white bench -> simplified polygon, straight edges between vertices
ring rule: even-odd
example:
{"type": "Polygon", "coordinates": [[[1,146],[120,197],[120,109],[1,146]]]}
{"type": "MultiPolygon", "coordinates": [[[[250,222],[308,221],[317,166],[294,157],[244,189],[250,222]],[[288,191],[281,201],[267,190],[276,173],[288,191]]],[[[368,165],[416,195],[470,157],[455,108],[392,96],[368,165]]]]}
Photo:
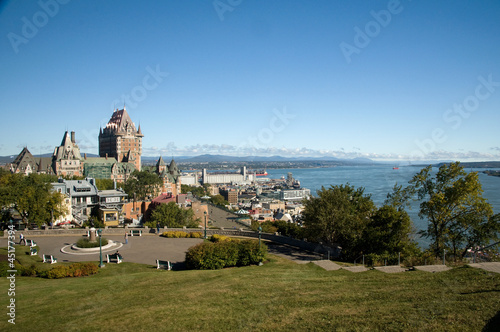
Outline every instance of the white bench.
{"type": "Polygon", "coordinates": [[[142,236],[142,230],[130,230],[130,236],[142,236]]]}
{"type": "Polygon", "coordinates": [[[171,265],[170,261],[156,260],[157,267],[157,269],[164,268],[165,268],[170,271],[171,269],[171,265]]]}
{"type": "Polygon", "coordinates": [[[109,263],[113,261],[116,261],[117,265],[118,264],[122,262],[123,262],[123,257],[119,254],[110,254],[112,255],[107,254],[107,263],[109,263]]]}
{"type": "Polygon", "coordinates": [[[25,240],[25,245],[27,246],[29,245],[31,247],[37,246],[35,242],[32,240],[25,240]]]}
{"type": "Polygon", "coordinates": [[[31,256],[38,255],[38,252],[36,248],[32,247],[30,247],[30,254],[31,256]]]}
{"type": "Polygon", "coordinates": [[[57,263],[57,259],[53,256],[52,255],[48,255],[44,254],[43,257],[43,263],[48,263],[52,264],[57,263]]]}

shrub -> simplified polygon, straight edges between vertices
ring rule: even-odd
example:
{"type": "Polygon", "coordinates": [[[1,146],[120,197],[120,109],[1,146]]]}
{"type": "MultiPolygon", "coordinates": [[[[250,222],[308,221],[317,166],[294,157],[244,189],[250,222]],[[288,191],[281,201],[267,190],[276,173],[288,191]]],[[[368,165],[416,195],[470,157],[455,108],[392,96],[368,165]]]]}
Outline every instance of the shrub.
{"type": "Polygon", "coordinates": [[[218,257],[214,254],[214,250],[215,246],[211,243],[204,242],[197,245],[189,249],[186,255],[186,265],[188,269],[220,269],[224,267],[224,261],[218,257]]]}
{"type": "Polygon", "coordinates": [[[57,266],[47,271],[40,276],[51,279],[55,279],[69,277],[77,277],[86,276],[98,273],[98,266],[92,263],[74,263],[68,266],[63,265],[57,266]]]}
{"type": "Polygon", "coordinates": [[[189,236],[190,235],[186,232],[182,231],[165,231],[167,232],[163,232],[162,235],[163,237],[172,238],[185,238],[189,236]]]}
{"type": "Polygon", "coordinates": [[[190,248],[186,254],[186,265],[188,269],[220,269],[225,267],[240,266],[245,266],[258,263],[264,260],[268,248],[263,244],[259,250],[258,241],[252,240],[235,241],[233,240],[223,240],[218,242],[205,242],[190,248]]]}
{"type": "Polygon", "coordinates": [[[254,240],[242,240],[239,244],[239,249],[240,247],[239,253],[238,266],[245,266],[253,264],[257,264],[263,261],[267,253],[267,247],[262,243],[259,250],[259,242],[254,240]]]}
{"type": "Polygon", "coordinates": [[[230,241],[235,240],[233,239],[232,239],[228,236],[217,234],[215,234],[211,236],[209,240],[212,242],[217,243],[217,242],[230,241]]]}
{"type": "Polygon", "coordinates": [[[40,274],[40,270],[37,269],[33,263],[30,267],[22,267],[22,265],[19,269],[22,277],[23,276],[35,277],[40,274]]]}
{"type": "MultiPolygon", "coordinates": [[[[92,242],[88,239],[90,238],[82,238],[78,240],[76,244],[78,248],[90,248],[99,247],[99,240],[92,242]]],[[[104,246],[108,244],[108,240],[105,238],[101,238],[101,245],[104,246]]]]}
{"type": "Polygon", "coordinates": [[[192,238],[202,238],[203,236],[201,232],[191,232],[190,234],[189,232],[189,237],[192,238]]]}

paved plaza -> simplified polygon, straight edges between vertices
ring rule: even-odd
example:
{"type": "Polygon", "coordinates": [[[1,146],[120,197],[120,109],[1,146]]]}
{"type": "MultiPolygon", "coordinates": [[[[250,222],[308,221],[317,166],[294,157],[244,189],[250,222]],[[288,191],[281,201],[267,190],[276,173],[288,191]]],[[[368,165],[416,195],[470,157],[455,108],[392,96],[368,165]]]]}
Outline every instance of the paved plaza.
{"type": "MultiPolygon", "coordinates": [[[[163,260],[167,260],[173,263],[180,263],[185,261],[185,254],[189,248],[203,241],[202,239],[186,238],[171,239],[149,234],[141,236],[128,236],[128,244],[125,244],[124,236],[111,235],[105,237],[109,240],[115,241],[119,245],[107,250],[103,250],[103,260],[105,260],[107,254],[112,254],[118,249],[123,257],[125,262],[131,262],[151,265],[155,265],[156,259],[163,260]]],[[[28,238],[35,241],[39,249],[39,255],[46,254],[50,254],[57,258],[58,262],[66,262],[99,261],[99,251],[92,253],[84,253],[71,250],[69,247],[82,237],[76,235],[74,236],[31,236],[28,238]],[[60,252],[63,247],[65,252],[72,252],[71,254],[60,252]]],[[[7,240],[3,237],[0,241],[0,247],[7,247],[7,240]]]]}

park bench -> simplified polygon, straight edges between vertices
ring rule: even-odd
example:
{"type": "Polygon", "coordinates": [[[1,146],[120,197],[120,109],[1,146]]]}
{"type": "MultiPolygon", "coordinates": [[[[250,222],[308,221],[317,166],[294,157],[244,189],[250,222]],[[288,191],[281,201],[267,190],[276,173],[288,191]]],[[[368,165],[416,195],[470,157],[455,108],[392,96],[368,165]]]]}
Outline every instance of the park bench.
{"type": "Polygon", "coordinates": [[[142,236],[142,230],[130,230],[130,236],[142,236]]]}
{"type": "Polygon", "coordinates": [[[30,254],[31,256],[38,255],[38,252],[36,248],[32,247],[30,249],[30,254]]]}
{"type": "Polygon", "coordinates": [[[25,244],[26,246],[35,247],[36,245],[36,243],[32,240],[25,240],[25,244]]]}
{"type": "Polygon", "coordinates": [[[119,254],[110,254],[112,255],[107,254],[107,263],[109,263],[113,261],[116,261],[117,265],[118,264],[122,262],[123,262],[123,257],[119,254]]]}
{"type": "Polygon", "coordinates": [[[158,269],[162,268],[166,268],[167,270],[171,270],[171,265],[170,261],[156,260],[157,268],[158,269]]]}
{"type": "Polygon", "coordinates": [[[57,259],[53,256],[52,255],[48,255],[44,254],[43,257],[43,263],[48,263],[52,264],[57,263],[57,259]]]}

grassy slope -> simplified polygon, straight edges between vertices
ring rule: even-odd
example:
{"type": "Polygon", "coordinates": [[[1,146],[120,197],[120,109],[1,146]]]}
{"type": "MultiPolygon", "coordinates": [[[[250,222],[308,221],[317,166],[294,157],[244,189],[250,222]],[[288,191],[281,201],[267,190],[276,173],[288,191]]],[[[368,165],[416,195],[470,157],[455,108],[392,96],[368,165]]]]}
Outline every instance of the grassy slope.
{"type": "MultiPolygon", "coordinates": [[[[261,267],[256,266],[215,271],[158,271],[152,267],[133,263],[108,264],[97,276],[51,280],[38,278],[18,277],[16,281],[16,327],[7,324],[6,309],[0,324],[0,330],[75,331],[173,330],[177,331],[224,330],[258,330],[262,331],[317,330],[351,331],[356,330],[399,330],[480,331],[489,319],[497,314],[499,309],[500,276],[477,269],[463,267],[440,273],[413,272],[390,274],[374,271],[356,274],[345,271],[324,271],[313,264],[301,265],[279,258],[274,258],[271,262],[261,267]]],[[[5,295],[8,288],[7,278],[0,278],[0,290],[5,295]]],[[[0,299],[0,307],[6,308],[8,299],[4,295],[0,299]]],[[[26,264],[33,257],[17,254],[26,264]]]]}

